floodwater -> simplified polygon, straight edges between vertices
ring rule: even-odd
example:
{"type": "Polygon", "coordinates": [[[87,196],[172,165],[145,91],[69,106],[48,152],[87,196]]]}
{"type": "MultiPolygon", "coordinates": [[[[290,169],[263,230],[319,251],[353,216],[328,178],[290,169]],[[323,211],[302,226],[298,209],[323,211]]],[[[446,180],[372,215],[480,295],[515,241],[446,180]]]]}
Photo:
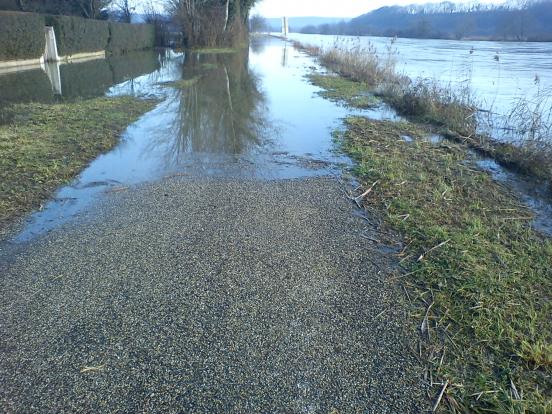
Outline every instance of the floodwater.
{"type": "MultiPolygon", "coordinates": [[[[390,46],[396,62],[397,71],[413,79],[420,78],[434,79],[443,85],[451,85],[458,90],[469,87],[479,107],[496,115],[490,122],[494,121],[499,126],[505,122],[504,117],[510,113],[520,100],[527,102],[533,107],[539,101],[545,110],[546,116],[552,116],[552,42],[511,42],[465,41],[430,39],[412,39],[398,38],[391,45],[392,38],[363,36],[359,37],[347,36],[311,35],[291,33],[288,37],[302,43],[325,47],[330,47],[335,44],[347,49],[372,45],[382,57],[388,56],[390,46]]],[[[510,140],[514,138],[504,130],[497,134],[493,129],[497,139],[510,140]]]]}
{"type": "MultiPolygon", "coordinates": [[[[130,95],[159,98],[160,104],[126,129],[120,144],[115,149],[93,161],[71,185],[61,188],[42,210],[32,215],[17,239],[23,241],[50,230],[82,212],[104,192],[121,191],[127,186],[175,175],[217,175],[273,179],[335,174],[342,165],[350,163],[347,158],[335,152],[331,132],[341,124],[341,119],[351,114],[370,113],[347,109],[320,97],[315,93],[320,90],[303,78],[311,70],[312,60],[278,39],[269,38],[253,43],[249,52],[230,54],[202,54],[148,53],[139,57],[129,56],[130,62],[95,61],[61,66],[62,94],[56,94],[47,77],[35,72],[16,74],[22,84],[27,76],[31,85],[23,90],[30,92],[38,79],[45,84],[38,88],[40,95],[24,94],[17,96],[17,101],[38,100],[47,102],[103,95],[130,95]],[[197,79],[191,86],[181,89],[171,87],[166,83],[182,79],[197,79]],[[134,72],[126,76],[113,76],[120,71],[117,64],[123,64],[124,69],[133,68],[134,72]],[[78,74],[83,66],[87,69],[83,75],[64,79],[64,73],[78,74]]],[[[388,108],[370,111],[379,118],[396,119],[396,114],[388,108]]]]}
{"type": "Polygon", "coordinates": [[[324,175],[340,175],[343,168],[350,165],[350,159],[336,152],[331,131],[342,126],[342,118],[358,113],[376,119],[400,119],[393,110],[385,106],[363,111],[352,110],[318,96],[319,89],[309,83],[305,76],[313,70],[320,70],[313,59],[294,49],[290,44],[274,38],[254,38],[249,51],[231,54],[179,54],[169,51],[145,52],[124,57],[51,67],[44,71],[29,71],[0,77],[3,104],[34,101],[53,102],[101,96],[129,95],[159,98],[159,105],[126,129],[118,146],[111,151],[98,157],[70,184],[58,190],[53,199],[29,217],[15,241],[26,241],[51,230],[87,211],[105,192],[124,191],[129,186],[176,175],[199,176],[228,176],[264,179],[293,178],[324,175]],[[169,86],[171,81],[192,80],[189,86],[181,89],[169,86]],[[46,74],[59,72],[59,77],[46,74]]]}

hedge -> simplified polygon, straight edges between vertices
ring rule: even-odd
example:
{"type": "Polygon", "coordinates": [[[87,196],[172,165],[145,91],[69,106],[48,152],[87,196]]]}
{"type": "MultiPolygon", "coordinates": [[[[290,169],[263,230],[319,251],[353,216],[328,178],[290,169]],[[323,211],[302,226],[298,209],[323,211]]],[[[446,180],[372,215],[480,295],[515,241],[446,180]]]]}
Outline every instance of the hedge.
{"type": "Polygon", "coordinates": [[[0,61],[20,60],[31,59],[39,59],[43,54],[45,49],[44,18],[40,15],[29,13],[8,12],[0,11],[0,61]]]}
{"type": "Polygon", "coordinates": [[[63,16],[45,15],[46,25],[54,27],[56,38],[58,52],[59,56],[68,56],[80,53],[103,51],[107,48],[109,37],[109,27],[106,21],[87,19],[71,16],[63,16]]]}
{"type": "Polygon", "coordinates": [[[109,26],[110,38],[107,50],[113,54],[120,54],[135,50],[141,50],[155,47],[155,29],[153,25],[145,24],[131,24],[109,22],[109,26]]]}
{"type": "Polygon", "coordinates": [[[155,29],[153,25],[143,24],[135,25],[88,19],[72,16],[43,15],[32,13],[24,13],[0,11],[0,61],[39,58],[43,55],[45,47],[44,26],[54,26],[59,56],[69,56],[81,53],[104,51],[113,54],[123,54],[130,51],[147,49],[155,47],[155,29]]]}
{"type": "Polygon", "coordinates": [[[21,11],[17,3],[17,0],[0,0],[0,10],[6,10],[17,11],[21,11]]]}

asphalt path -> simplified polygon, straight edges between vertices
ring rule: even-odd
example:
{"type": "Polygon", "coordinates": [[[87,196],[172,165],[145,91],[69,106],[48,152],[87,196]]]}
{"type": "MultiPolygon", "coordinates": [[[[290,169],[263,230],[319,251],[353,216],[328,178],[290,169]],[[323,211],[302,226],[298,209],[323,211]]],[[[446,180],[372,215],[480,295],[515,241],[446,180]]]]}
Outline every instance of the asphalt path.
{"type": "Polygon", "coordinates": [[[360,235],[368,223],[354,215],[354,205],[345,198],[338,182],[331,178],[285,180],[209,179],[176,177],[109,194],[94,211],[28,243],[2,245],[0,260],[0,412],[122,412],[367,413],[421,413],[427,408],[422,368],[414,353],[418,338],[408,319],[408,302],[393,281],[397,259],[360,235]]]}

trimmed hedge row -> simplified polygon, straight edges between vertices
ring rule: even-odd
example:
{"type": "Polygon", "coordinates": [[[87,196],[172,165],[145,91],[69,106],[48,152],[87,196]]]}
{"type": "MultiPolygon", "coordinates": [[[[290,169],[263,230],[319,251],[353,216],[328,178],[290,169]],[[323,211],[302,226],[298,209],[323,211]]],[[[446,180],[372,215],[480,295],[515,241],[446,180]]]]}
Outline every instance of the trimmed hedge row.
{"type": "Polygon", "coordinates": [[[53,26],[55,32],[58,52],[59,56],[70,56],[78,53],[95,52],[105,50],[109,39],[109,29],[107,21],[94,20],[71,16],[63,16],[45,15],[46,26],[53,26]]]}
{"type": "Polygon", "coordinates": [[[113,54],[122,54],[129,51],[146,49],[155,47],[155,29],[153,25],[143,24],[128,24],[109,22],[109,28],[110,34],[109,43],[106,49],[109,52],[113,54]]]}
{"type": "Polygon", "coordinates": [[[45,22],[43,17],[37,14],[29,13],[7,12],[0,11],[0,61],[35,59],[40,58],[44,52],[45,48],[45,37],[44,30],[45,22]]]}
{"type": "Polygon", "coordinates": [[[4,12],[0,10],[0,61],[40,58],[44,52],[45,46],[44,26],[54,26],[59,56],[69,56],[81,53],[104,51],[113,54],[123,54],[130,51],[147,49],[155,47],[155,29],[153,25],[143,24],[135,25],[94,20],[71,16],[43,15],[32,13],[4,12]]]}

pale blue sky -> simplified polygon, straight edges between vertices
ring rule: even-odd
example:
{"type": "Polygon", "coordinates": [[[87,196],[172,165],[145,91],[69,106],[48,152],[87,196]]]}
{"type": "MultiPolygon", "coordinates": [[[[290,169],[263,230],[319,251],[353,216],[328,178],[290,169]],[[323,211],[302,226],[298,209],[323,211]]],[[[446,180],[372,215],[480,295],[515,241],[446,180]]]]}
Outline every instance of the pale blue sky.
{"type": "MultiPolygon", "coordinates": [[[[261,0],[253,12],[260,14],[265,17],[300,16],[341,17],[355,17],[380,7],[394,5],[407,5],[415,3],[441,2],[443,0],[341,0],[261,0]]],[[[502,2],[495,0],[482,1],[482,3],[497,3],[502,2]]],[[[465,1],[456,1],[459,2],[467,2],[465,1]]]]}

